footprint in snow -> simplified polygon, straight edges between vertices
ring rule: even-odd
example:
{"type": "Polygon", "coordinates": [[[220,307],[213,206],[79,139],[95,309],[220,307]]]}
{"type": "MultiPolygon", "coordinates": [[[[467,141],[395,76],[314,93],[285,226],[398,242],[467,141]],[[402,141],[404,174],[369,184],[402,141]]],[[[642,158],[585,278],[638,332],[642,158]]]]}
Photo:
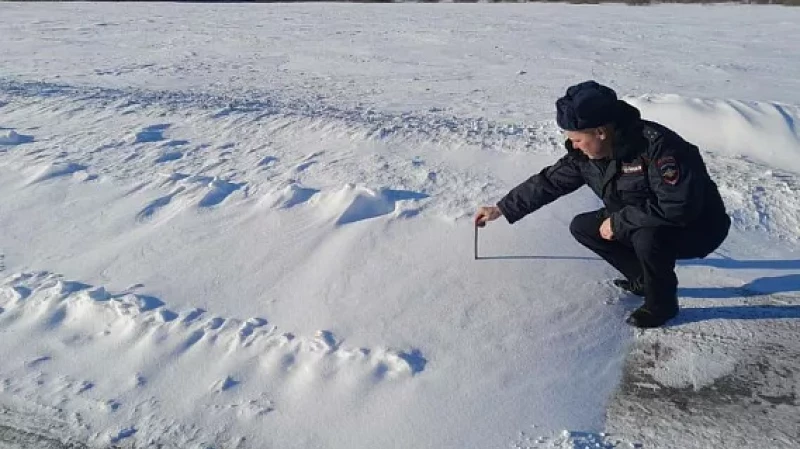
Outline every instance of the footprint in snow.
{"type": "Polygon", "coordinates": [[[26,363],[26,366],[30,368],[34,368],[42,364],[51,360],[51,356],[42,356],[37,358],[26,363]]]}
{"type": "Polygon", "coordinates": [[[244,338],[248,337],[253,334],[254,330],[267,324],[267,320],[262,318],[250,318],[241,326],[239,331],[240,337],[244,338]]]}
{"type": "Polygon", "coordinates": [[[293,168],[295,173],[300,173],[306,170],[310,167],[318,162],[317,160],[319,156],[325,153],[321,151],[319,152],[315,152],[310,154],[303,158],[299,164],[293,168]]]}
{"type": "Polygon", "coordinates": [[[265,156],[260,162],[259,160],[258,166],[263,167],[269,168],[273,166],[277,163],[278,159],[276,157],[272,156],[265,156]]]}
{"type": "Polygon", "coordinates": [[[164,163],[174,161],[183,158],[183,153],[179,151],[175,152],[168,152],[161,155],[155,159],[154,163],[164,163]]]}
{"type": "Polygon", "coordinates": [[[413,376],[425,370],[428,361],[418,349],[413,349],[409,352],[399,351],[387,351],[383,356],[383,360],[374,368],[373,375],[375,378],[380,380],[385,378],[394,376],[401,373],[407,373],[413,376]]]}
{"type": "Polygon", "coordinates": [[[133,383],[133,387],[135,388],[142,387],[146,385],[147,381],[146,377],[138,373],[134,375],[133,383]]]}
{"type": "Polygon", "coordinates": [[[206,310],[199,308],[191,310],[187,313],[185,317],[180,321],[186,325],[190,324],[198,320],[206,311],[206,310]]]}
{"type": "Polygon", "coordinates": [[[110,443],[115,444],[119,443],[119,442],[136,434],[137,430],[134,426],[120,430],[116,435],[111,436],[110,443]]]}
{"type": "Polygon", "coordinates": [[[164,140],[163,132],[168,129],[172,125],[168,124],[158,124],[156,125],[148,126],[137,132],[134,137],[134,143],[147,143],[156,142],[164,140]]]}
{"type": "Polygon", "coordinates": [[[80,385],[78,385],[76,389],[76,393],[79,394],[83,393],[91,389],[95,386],[93,382],[87,381],[82,381],[80,385]]]}
{"type": "Polygon", "coordinates": [[[187,140],[169,140],[162,145],[165,147],[172,147],[188,145],[190,142],[187,140]]]}
{"type": "Polygon", "coordinates": [[[121,403],[115,400],[107,400],[105,404],[106,407],[109,412],[114,412],[118,410],[122,405],[121,403]]]}
{"type": "Polygon", "coordinates": [[[310,161],[302,163],[295,167],[295,172],[298,173],[302,172],[306,170],[313,165],[317,163],[316,161],[310,161]]]}
{"type": "Polygon", "coordinates": [[[225,319],[220,317],[214,317],[209,320],[205,325],[207,329],[212,330],[216,330],[220,328],[224,325],[225,321],[225,319]]]}
{"type": "Polygon", "coordinates": [[[167,323],[165,322],[169,322],[173,321],[179,317],[180,316],[176,313],[170,310],[166,309],[162,309],[158,311],[158,315],[161,321],[167,323]]]}
{"type": "Polygon", "coordinates": [[[230,376],[226,376],[226,378],[213,383],[210,389],[212,393],[221,393],[231,389],[235,387],[242,382],[236,380],[230,376]]]}

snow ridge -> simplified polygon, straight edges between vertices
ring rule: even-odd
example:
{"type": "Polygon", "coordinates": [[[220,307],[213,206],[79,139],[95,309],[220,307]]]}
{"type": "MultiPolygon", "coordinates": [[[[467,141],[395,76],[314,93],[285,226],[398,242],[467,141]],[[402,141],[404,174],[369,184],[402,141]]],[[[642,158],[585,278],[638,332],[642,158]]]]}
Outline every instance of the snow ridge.
{"type": "MultiPolygon", "coordinates": [[[[177,417],[183,408],[199,404],[217,411],[204,416],[216,419],[245,414],[254,420],[281,410],[279,397],[287,391],[301,394],[317,382],[373,385],[409,378],[423,372],[427,362],[422,353],[414,348],[407,351],[385,348],[352,348],[342,343],[329,331],[321,330],[312,336],[298,336],[280,329],[263,318],[238,319],[215,316],[197,308],[180,312],[171,311],[159,298],[132,292],[137,288],[111,294],[104,288],[65,279],[47,271],[12,274],[0,283],[0,326],[6,330],[4,369],[0,383],[0,391],[9,393],[30,403],[48,404],[50,397],[58,397],[61,405],[73,411],[67,418],[71,426],[85,436],[90,443],[116,444],[137,435],[137,426],[146,426],[153,414],[177,417]],[[149,397],[150,386],[168,383],[174,397],[168,402],[149,397]],[[103,378],[82,378],[82,366],[104,364],[103,378]],[[83,421],[81,413],[104,411],[97,423],[83,421]],[[198,358],[206,359],[203,371],[198,372],[198,358]],[[18,354],[39,354],[21,359],[18,354]]],[[[155,423],[147,431],[148,443],[159,441],[172,430],[155,423]]],[[[188,442],[215,438],[196,430],[179,435],[188,442]]]]}

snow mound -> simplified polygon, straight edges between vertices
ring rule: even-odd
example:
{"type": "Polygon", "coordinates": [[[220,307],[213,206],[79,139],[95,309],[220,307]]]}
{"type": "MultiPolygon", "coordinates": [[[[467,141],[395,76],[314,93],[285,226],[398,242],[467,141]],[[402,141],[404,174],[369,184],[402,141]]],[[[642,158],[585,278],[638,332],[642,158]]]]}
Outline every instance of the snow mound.
{"type": "Polygon", "coordinates": [[[0,145],[14,145],[31,142],[34,138],[31,136],[23,135],[19,134],[13,130],[5,130],[0,132],[0,145]]]}
{"type": "Polygon", "coordinates": [[[671,94],[625,98],[627,102],[640,109],[644,118],[653,120],[671,128],[702,149],[732,156],[743,156],[766,165],[779,166],[800,175],[800,107],[770,102],[746,102],[734,100],[689,98],[671,94]]]}
{"type": "Polygon", "coordinates": [[[279,187],[266,195],[261,202],[271,208],[289,209],[298,205],[305,203],[315,196],[320,191],[316,189],[306,187],[294,181],[291,181],[283,187],[279,187]]]}
{"type": "Polygon", "coordinates": [[[149,220],[171,208],[171,213],[165,215],[163,221],[169,219],[193,204],[200,209],[212,208],[221,204],[235,192],[243,188],[246,184],[220,178],[196,175],[190,175],[175,172],[165,175],[163,180],[157,184],[157,188],[173,187],[169,193],[163,194],[150,201],[136,213],[136,221],[144,222],[149,220]]]}
{"type": "MultiPolygon", "coordinates": [[[[31,178],[28,183],[29,185],[57,178],[76,175],[80,172],[84,171],[89,167],[76,163],[69,162],[65,163],[57,163],[51,164],[39,170],[38,173],[31,178]]],[[[88,179],[88,175],[81,178],[84,180],[88,179]]]]}
{"type": "Polygon", "coordinates": [[[344,225],[396,213],[414,214],[414,209],[403,208],[398,203],[406,201],[414,202],[429,197],[425,194],[410,191],[396,190],[384,188],[373,190],[364,186],[352,184],[347,184],[343,188],[320,199],[320,206],[326,215],[334,218],[336,225],[344,225]]]}
{"type": "Polygon", "coordinates": [[[224,201],[229,195],[243,187],[243,184],[234,183],[223,179],[215,178],[208,182],[207,187],[208,190],[198,204],[198,207],[204,208],[216,206],[224,201]]]}

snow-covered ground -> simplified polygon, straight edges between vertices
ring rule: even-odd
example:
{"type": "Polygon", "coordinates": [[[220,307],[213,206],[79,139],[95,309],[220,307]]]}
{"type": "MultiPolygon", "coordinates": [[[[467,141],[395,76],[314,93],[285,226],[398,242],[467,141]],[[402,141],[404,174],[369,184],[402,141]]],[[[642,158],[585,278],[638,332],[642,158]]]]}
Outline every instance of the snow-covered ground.
{"type": "MultiPolygon", "coordinates": [[[[623,419],[612,420],[620,435],[606,435],[606,408],[623,377],[623,362],[636,338],[621,320],[637,304],[610,285],[614,270],[572,240],[566,228],[573,214],[597,207],[600,201],[585,188],[512,226],[494,223],[479,233],[481,260],[474,260],[472,212],[561,156],[563,139],[553,120],[553,103],[568,85],[590,78],[612,85],[647,117],[664,122],[701,146],[735,223],[730,238],[708,261],[687,261],[678,268],[686,311],[671,330],[702,333],[707,322],[733,333],[740,319],[796,326],[800,270],[800,177],[800,49],[800,8],[740,6],[404,5],[318,4],[291,5],[37,4],[0,3],[0,330],[0,427],[97,446],[340,448],[503,447],[628,447],[638,442],[623,419]],[[726,309],[725,302],[756,295],[780,298],[781,309],[766,315],[726,309]]],[[[665,372],[647,373],[660,382],[684,386],[686,379],[669,374],[691,368],[696,386],[732,373],[734,362],[699,356],[670,361],[665,372]]],[[[658,436],[669,448],[669,428],[658,436]]]]}

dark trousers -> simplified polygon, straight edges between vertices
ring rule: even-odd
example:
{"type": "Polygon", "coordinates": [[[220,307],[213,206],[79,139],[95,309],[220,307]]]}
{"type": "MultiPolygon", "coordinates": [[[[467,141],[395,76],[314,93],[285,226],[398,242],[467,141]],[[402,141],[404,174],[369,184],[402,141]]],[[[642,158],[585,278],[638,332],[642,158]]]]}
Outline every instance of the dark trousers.
{"type": "Polygon", "coordinates": [[[645,306],[652,311],[669,313],[677,310],[677,278],[674,271],[676,260],[680,259],[703,258],[716,249],[727,236],[730,221],[724,222],[714,228],[701,228],[655,227],[641,228],[631,233],[630,238],[626,240],[604,240],[598,230],[608,214],[601,210],[577,215],[570,224],[570,231],[577,241],[597,254],[618,270],[629,280],[643,281],[645,292],[645,306]]]}

